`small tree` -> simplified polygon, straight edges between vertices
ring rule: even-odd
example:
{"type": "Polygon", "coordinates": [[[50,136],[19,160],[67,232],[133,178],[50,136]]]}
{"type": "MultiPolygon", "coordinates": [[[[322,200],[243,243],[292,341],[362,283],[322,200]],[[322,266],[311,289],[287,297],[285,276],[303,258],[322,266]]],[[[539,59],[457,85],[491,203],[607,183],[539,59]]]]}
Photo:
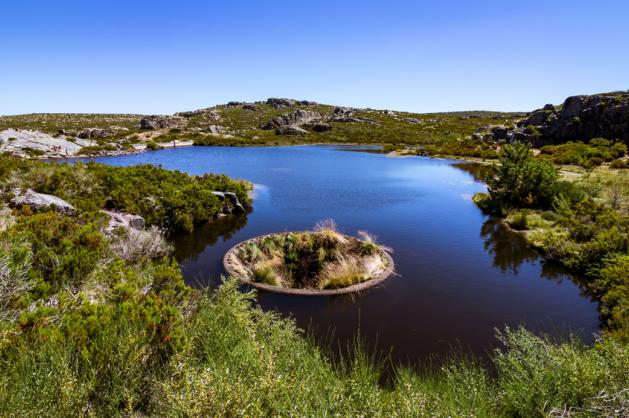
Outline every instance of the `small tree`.
{"type": "Polygon", "coordinates": [[[511,208],[549,208],[553,201],[559,176],[558,172],[550,163],[536,159],[529,145],[517,142],[510,145],[504,145],[500,160],[500,164],[494,176],[490,176],[487,182],[491,199],[504,209],[511,208]]]}

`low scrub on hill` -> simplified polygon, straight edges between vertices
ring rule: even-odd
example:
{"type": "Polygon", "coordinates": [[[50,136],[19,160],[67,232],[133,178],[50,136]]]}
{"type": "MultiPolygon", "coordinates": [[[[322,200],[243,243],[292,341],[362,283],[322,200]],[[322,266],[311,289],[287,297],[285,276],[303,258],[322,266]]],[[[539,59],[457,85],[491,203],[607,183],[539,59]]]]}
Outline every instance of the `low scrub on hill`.
{"type": "Polygon", "coordinates": [[[558,145],[550,145],[542,147],[540,151],[543,158],[556,164],[576,165],[589,168],[624,157],[627,153],[627,147],[625,143],[621,142],[614,142],[601,138],[595,138],[588,143],[578,142],[568,142],[558,145]]]}

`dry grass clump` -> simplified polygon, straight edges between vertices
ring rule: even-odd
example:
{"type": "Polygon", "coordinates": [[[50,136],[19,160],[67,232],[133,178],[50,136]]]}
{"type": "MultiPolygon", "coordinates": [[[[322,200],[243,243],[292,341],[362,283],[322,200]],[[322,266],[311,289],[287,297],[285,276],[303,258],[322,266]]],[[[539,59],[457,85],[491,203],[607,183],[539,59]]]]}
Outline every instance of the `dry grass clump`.
{"type": "Polygon", "coordinates": [[[172,245],[166,241],[162,232],[157,226],[152,226],[145,230],[139,230],[131,228],[118,228],[111,242],[111,249],[122,259],[126,261],[135,261],[143,259],[152,259],[166,256],[172,252],[172,245]]]}
{"type": "Polygon", "coordinates": [[[313,231],[271,235],[254,239],[241,245],[237,250],[236,256],[231,265],[234,271],[241,272],[252,281],[281,287],[307,289],[335,289],[349,286],[373,279],[390,269],[389,260],[383,253],[392,251],[388,248],[376,244],[374,237],[365,232],[360,232],[361,239],[349,237],[339,233],[333,220],[327,220],[317,224],[313,231]]]}

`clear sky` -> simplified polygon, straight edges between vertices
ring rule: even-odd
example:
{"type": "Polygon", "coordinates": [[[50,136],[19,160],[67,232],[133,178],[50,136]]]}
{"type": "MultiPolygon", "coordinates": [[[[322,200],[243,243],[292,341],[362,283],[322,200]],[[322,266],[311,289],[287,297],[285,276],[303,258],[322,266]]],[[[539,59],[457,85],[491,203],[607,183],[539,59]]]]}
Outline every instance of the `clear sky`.
{"type": "Polygon", "coordinates": [[[427,112],[461,110],[530,110],[548,103],[558,103],[570,95],[629,89],[629,0],[462,1],[342,0],[243,1],[235,0],[209,1],[123,1],[5,0],[0,5],[0,114],[43,112],[81,112],[168,113],[211,106],[232,100],[249,101],[280,97],[315,100],[323,103],[427,112]]]}

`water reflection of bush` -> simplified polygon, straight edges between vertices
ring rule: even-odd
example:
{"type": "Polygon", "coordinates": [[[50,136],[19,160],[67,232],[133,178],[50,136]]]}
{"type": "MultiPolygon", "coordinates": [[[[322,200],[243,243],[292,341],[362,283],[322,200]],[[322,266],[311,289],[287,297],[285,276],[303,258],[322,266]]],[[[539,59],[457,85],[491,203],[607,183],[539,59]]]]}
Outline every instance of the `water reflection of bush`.
{"type": "Polygon", "coordinates": [[[472,176],[475,181],[481,182],[485,182],[487,176],[491,174],[494,169],[494,165],[485,164],[481,164],[473,162],[459,162],[452,164],[452,166],[466,172],[472,176]]]}
{"type": "Polygon", "coordinates": [[[542,277],[559,282],[565,279],[568,279],[574,282],[581,288],[582,294],[590,296],[583,285],[583,279],[569,273],[565,267],[559,262],[543,258],[539,252],[530,246],[524,237],[512,231],[499,220],[490,218],[481,226],[481,235],[484,239],[484,248],[493,258],[493,265],[498,268],[503,272],[509,271],[517,275],[521,265],[526,262],[533,262],[541,258],[541,273],[542,277]]]}
{"type": "Polygon", "coordinates": [[[251,210],[247,213],[239,216],[232,216],[219,220],[210,222],[204,225],[194,229],[191,233],[182,234],[172,237],[175,248],[174,255],[178,262],[189,260],[195,261],[202,252],[209,246],[215,245],[219,238],[222,237],[224,241],[231,239],[235,233],[242,229],[247,224],[248,216],[251,210]]]}
{"type": "Polygon", "coordinates": [[[511,231],[498,220],[493,219],[489,219],[481,226],[481,235],[484,239],[484,248],[493,258],[493,265],[498,268],[503,272],[510,271],[517,275],[519,268],[524,262],[533,262],[539,258],[539,254],[529,246],[525,239],[519,235],[511,231]]]}

